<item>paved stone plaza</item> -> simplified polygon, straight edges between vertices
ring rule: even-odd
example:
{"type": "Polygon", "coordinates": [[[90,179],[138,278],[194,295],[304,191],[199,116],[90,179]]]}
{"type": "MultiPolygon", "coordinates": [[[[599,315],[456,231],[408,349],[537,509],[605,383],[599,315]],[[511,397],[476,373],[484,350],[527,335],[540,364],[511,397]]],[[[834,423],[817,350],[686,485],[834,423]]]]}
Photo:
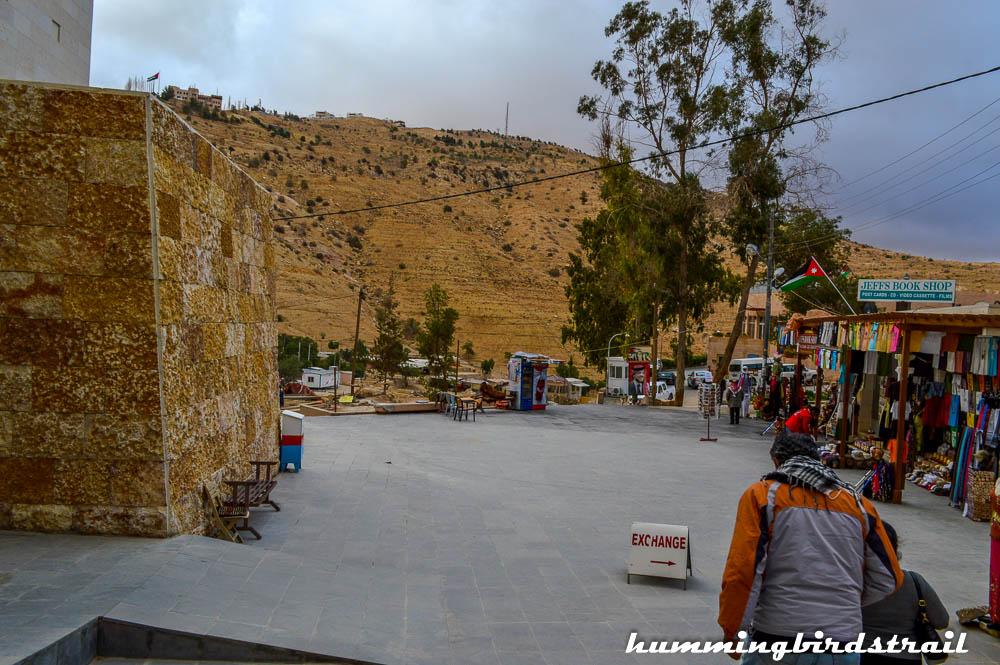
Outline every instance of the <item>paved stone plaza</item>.
{"type": "MultiPolygon", "coordinates": [[[[716,618],[718,592],[739,493],[769,469],[768,445],[753,421],[734,427],[714,419],[715,443],[700,443],[705,423],[688,411],[596,406],[552,407],[544,413],[491,412],[461,424],[437,414],[308,418],[302,472],[282,474],[273,496],[283,510],[255,510],[253,521],[264,537],[243,546],[190,535],[167,540],[0,533],[0,664],[13,663],[95,615],[380,663],[601,665],[621,662],[728,663],[726,656],[625,656],[624,647],[631,630],[655,639],[720,639],[716,618]],[[683,591],[680,582],[624,576],[629,526],[632,520],[690,525],[695,577],[683,591]]],[[[951,610],[986,602],[988,527],[962,518],[945,501],[910,485],[901,506],[878,506],[900,533],[904,567],[922,572],[951,610]]],[[[968,636],[972,653],[951,660],[961,664],[1000,663],[1000,643],[976,631],[968,636]]],[[[844,472],[853,481],[861,472],[844,472]]]]}

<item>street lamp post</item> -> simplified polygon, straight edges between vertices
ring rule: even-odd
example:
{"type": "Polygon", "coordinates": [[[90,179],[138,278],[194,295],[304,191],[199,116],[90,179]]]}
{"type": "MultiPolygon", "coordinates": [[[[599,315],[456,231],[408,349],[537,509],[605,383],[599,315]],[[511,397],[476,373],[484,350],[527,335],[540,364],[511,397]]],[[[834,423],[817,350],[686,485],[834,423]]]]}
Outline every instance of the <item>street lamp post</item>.
{"type": "Polygon", "coordinates": [[[606,355],[606,387],[610,381],[610,367],[609,363],[611,342],[617,337],[623,334],[625,338],[629,338],[631,334],[625,333],[616,333],[609,340],[606,355]]]}

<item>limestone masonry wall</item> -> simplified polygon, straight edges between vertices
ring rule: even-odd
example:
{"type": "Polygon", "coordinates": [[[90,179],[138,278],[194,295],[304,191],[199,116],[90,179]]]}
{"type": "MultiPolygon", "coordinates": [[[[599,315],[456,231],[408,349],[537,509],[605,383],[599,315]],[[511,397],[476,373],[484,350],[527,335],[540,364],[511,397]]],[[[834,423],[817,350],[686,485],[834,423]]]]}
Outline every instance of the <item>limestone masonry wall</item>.
{"type": "Polygon", "coordinates": [[[267,193],[154,98],[141,94],[0,81],[0,528],[160,536],[201,530],[204,523],[200,486],[247,475],[247,459],[276,459],[278,415],[275,393],[274,266],[267,193]]]}

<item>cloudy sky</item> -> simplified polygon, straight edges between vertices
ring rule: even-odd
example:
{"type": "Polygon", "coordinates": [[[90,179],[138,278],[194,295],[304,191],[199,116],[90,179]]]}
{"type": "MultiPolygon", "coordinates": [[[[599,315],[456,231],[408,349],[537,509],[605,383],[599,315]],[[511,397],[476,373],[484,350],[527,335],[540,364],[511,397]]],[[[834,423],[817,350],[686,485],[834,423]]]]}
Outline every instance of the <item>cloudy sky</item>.
{"type": "MultiPolygon", "coordinates": [[[[503,130],[505,105],[510,102],[510,133],[550,141],[591,152],[594,126],[574,113],[580,95],[599,92],[589,75],[595,61],[609,56],[611,44],[602,31],[622,3],[608,0],[510,0],[504,3],[449,0],[288,0],[280,3],[267,0],[95,0],[91,85],[122,88],[128,77],[161,73],[162,85],[198,86],[201,90],[304,115],[320,110],[405,120],[412,127],[503,130]]],[[[998,260],[997,243],[990,239],[996,225],[1000,177],[976,184],[1000,171],[1000,72],[949,87],[838,117],[817,156],[838,174],[824,200],[861,242],[942,258],[998,260]],[[920,148],[916,153],[883,170],[878,170],[920,148]]],[[[818,72],[832,110],[1000,65],[995,33],[1000,25],[1000,4],[992,0],[964,0],[955,4],[929,0],[829,1],[828,35],[846,35],[839,59],[818,72]]],[[[665,12],[673,2],[652,2],[665,12]]]]}

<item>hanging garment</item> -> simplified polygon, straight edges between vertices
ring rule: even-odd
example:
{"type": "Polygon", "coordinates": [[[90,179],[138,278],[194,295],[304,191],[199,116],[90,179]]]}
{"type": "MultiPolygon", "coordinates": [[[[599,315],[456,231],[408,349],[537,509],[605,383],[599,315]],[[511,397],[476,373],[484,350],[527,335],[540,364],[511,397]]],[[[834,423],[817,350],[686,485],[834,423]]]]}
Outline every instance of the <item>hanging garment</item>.
{"type": "Polygon", "coordinates": [[[941,349],[941,353],[958,351],[959,335],[955,334],[946,334],[942,340],[941,349]]]}
{"type": "Polygon", "coordinates": [[[936,355],[941,354],[941,343],[945,333],[937,332],[924,332],[922,342],[921,340],[920,352],[936,355]]]}
{"type": "Polygon", "coordinates": [[[991,336],[989,343],[986,374],[992,377],[998,375],[998,351],[1000,351],[1000,339],[991,336]]]}

